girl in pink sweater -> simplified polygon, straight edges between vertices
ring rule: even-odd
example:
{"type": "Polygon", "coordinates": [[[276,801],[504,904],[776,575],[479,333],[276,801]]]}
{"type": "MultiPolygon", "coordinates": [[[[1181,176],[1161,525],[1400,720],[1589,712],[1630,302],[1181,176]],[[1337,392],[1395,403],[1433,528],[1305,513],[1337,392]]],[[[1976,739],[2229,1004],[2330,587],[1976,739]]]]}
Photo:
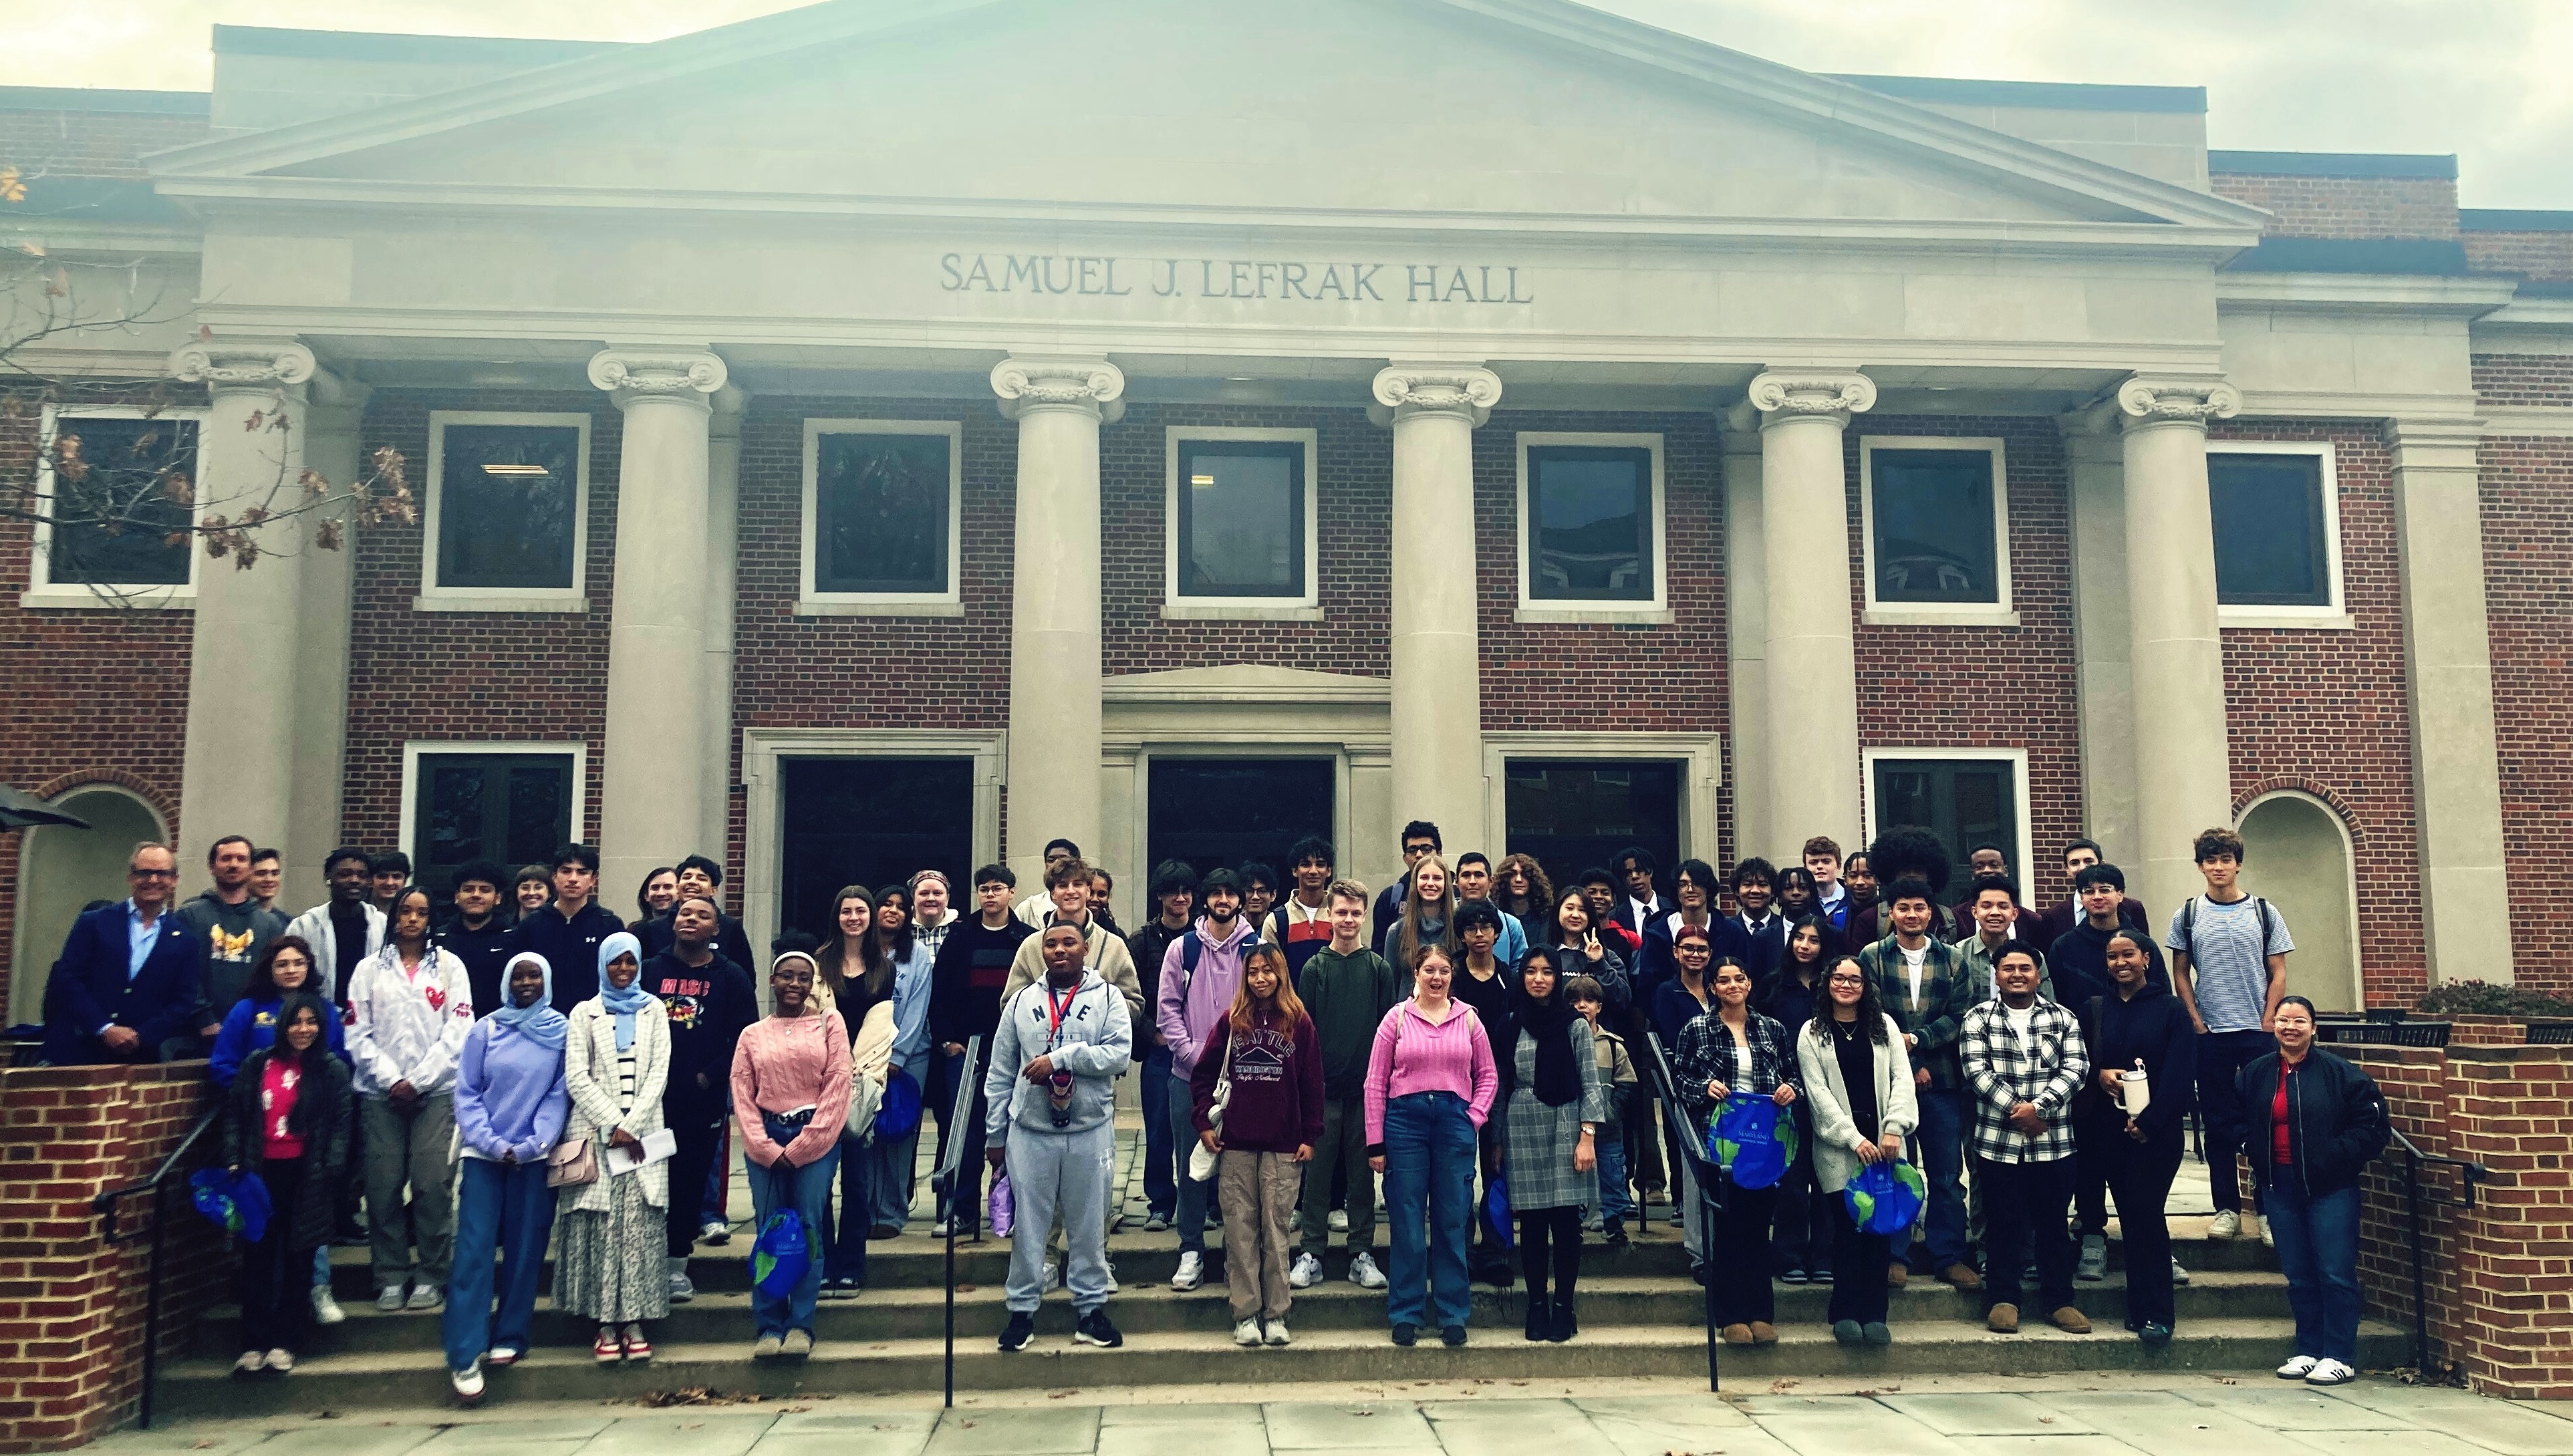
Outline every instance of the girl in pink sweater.
{"type": "Polygon", "coordinates": [[[1465,1344],[1469,1297],[1466,1254],[1472,1211],[1477,1132],[1490,1110],[1498,1090],[1497,1066],[1479,1017],[1448,997],[1454,969],[1446,951],[1433,943],[1419,947],[1412,955],[1413,999],[1392,1008],[1376,1030],[1365,1086],[1365,1113],[1371,1166],[1382,1175],[1392,1231],[1387,1312],[1395,1345],[1413,1345],[1433,1294],[1442,1342],[1451,1347],[1465,1344]],[[1424,1249],[1424,1211],[1433,1224],[1424,1249]]]}
{"type": "MultiPolygon", "coordinates": [[[[836,1010],[814,994],[818,969],[813,957],[799,950],[779,954],[769,973],[774,1012],[741,1034],[730,1077],[760,1229],[781,1213],[801,1218],[808,1247],[818,1251],[851,1095],[851,1038],[836,1010]]],[[[810,1354],[823,1265],[818,1255],[791,1293],[781,1298],[754,1289],[755,1359],[801,1358],[810,1354]]]]}

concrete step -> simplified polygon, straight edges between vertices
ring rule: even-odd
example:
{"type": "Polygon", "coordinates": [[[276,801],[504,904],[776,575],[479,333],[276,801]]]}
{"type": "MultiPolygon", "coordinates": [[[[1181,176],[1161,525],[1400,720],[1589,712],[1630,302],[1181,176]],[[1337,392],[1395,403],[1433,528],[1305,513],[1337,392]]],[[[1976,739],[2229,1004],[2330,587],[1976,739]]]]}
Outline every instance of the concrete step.
{"type": "MultiPolygon", "coordinates": [[[[1478,1322],[1467,1347],[1449,1351],[1430,1338],[1411,1350],[1392,1348],[1382,1328],[1313,1329],[1283,1349],[1239,1350],[1224,1336],[1195,1332],[1133,1332],[1119,1351],[1081,1347],[1052,1332],[1026,1352],[1000,1354],[989,1338],[958,1341],[955,1378],[959,1389],[1073,1389],[1106,1386],[1456,1379],[1524,1380],[1547,1377],[1703,1374],[1707,1348],[1702,1329],[1673,1324],[1591,1327],[1565,1345],[1526,1342],[1517,1329],[1478,1322]]],[[[2291,1352],[2290,1326],[2282,1320],[2220,1318],[2183,1322],[2170,1345],[2153,1353],[2110,1323],[2087,1337],[2042,1328],[2002,1337],[1964,1320],[1906,1320],[1890,1348],[1843,1348],[1815,1324],[1787,1325],[1774,1348],[1721,1351],[1725,1387],[1759,1389],[1775,1378],[1973,1373],[2015,1374],[2123,1369],[2264,1371],[2291,1352]]],[[[514,1369],[490,1372],[488,1405],[537,1400],[630,1401],[656,1390],[696,1387],[781,1398],[805,1394],[937,1390],[942,1376],[942,1344],[930,1339],[857,1341],[824,1337],[812,1359],[798,1363],[753,1363],[746,1337],[719,1343],[664,1344],[645,1368],[594,1364],[586,1347],[540,1347],[514,1369]]],[[[435,1354],[405,1351],[314,1355],[290,1377],[235,1382],[225,1358],[190,1359],[164,1370],[159,1409],[171,1418],[431,1407],[451,1399],[435,1354]]],[[[2394,1326],[2370,1320],[2361,1329],[2361,1365],[2381,1368],[2404,1358],[2404,1337],[2394,1326]]]]}
{"type": "MultiPolygon", "coordinates": [[[[1586,1328],[1701,1324],[1704,1293],[1685,1279],[1627,1272],[1614,1263],[1587,1269],[1578,1294],[1586,1328]]],[[[818,1308],[817,1334],[826,1341],[936,1339],[944,1327],[945,1301],[942,1287],[900,1286],[872,1289],[853,1300],[824,1300],[818,1308]]],[[[1182,1295],[1161,1282],[1128,1282],[1114,1299],[1115,1318],[1128,1333],[1230,1334],[1233,1317],[1221,1283],[1182,1295]]],[[[2285,1319],[2289,1312],[2282,1278],[2257,1271],[2207,1271],[2176,1292],[2181,1323],[2220,1319],[2285,1319]]],[[[350,1306],[345,1324],[315,1332],[308,1349],[315,1354],[435,1350],[439,1339],[436,1315],[380,1312],[370,1303],[350,1306]]],[[[651,1326],[656,1344],[720,1344],[744,1337],[753,1326],[746,1292],[702,1292],[651,1326]]],[[[1295,1293],[1291,1325],[1298,1330],[1366,1330],[1384,1327],[1384,1295],[1335,1279],[1295,1293]]],[[[1917,1280],[1890,1298],[1890,1322],[1905,1325],[1980,1319],[1980,1296],[1917,1280]]],[[[999,1283],[960,1286],[957,1308],[959,1339],[981,1342],[995,1338],[1008,1318],[999,1283]]],[[[1474,1286],[1473,1322],[1498,1329],[1517,1329],[1525,1317],[1524,1291],[1474,1286]]],[[[541,1346],[586,1346],[594,1326],[540,1299],[532,1335],[541,1346]]],[[[1783,1325],[1825,1323],[1830,1287],[1776,1285],[1778,1320],[1783,1325]]],[[[2128,1312],[2123,1274],[2078,1288],[2077,1301],[2097,1322],[2115,1327],[2128,1312]]],[[[239,1353],[237,1310],[225,1307],[201,1322],[194,1350],[209,1358],[239,1353]]],[[[1041,1311],[1040,1330],[1069,1336],[1073,1316],[1058,1298],[1041,1311]]]]}

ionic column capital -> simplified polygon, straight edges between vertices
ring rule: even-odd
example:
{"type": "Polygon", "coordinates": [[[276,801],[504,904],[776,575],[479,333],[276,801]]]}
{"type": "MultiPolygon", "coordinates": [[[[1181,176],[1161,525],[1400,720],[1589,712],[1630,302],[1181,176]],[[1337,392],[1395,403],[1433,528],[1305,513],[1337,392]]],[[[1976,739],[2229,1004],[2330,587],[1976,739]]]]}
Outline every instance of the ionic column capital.
{"type": "Polygon", "coordinates": [[[620,410],[642,401],[679,403],[707,410],[710,396],[728,382],[728,368],[723,360],[709,351],[682,348],[612,347],[596,354],[587,364],[587,375],[592,385],[609,391],[620,410]]]}
{"type": "Polygon", "coordinates": [[[294,341],[239,341],[201,340],[174,350],[169,360],[172,376],[188,382],[205,382],[213,392],[269,392],[310,381],[318,368],[312,350],[294,341]]]}
{"type": "Polygon", "coordinates": [[[1845,427],[1851,414],[1871,409],[1879,393],[1873,379],[1860,371],[1806,370],[1770,370],[1756,375],[1747,388],[1747,402],[1761,414],[1761,428],[1801,419],[1828,419],[1845,427]]]}
{"type": "Polygon", "coordinates": [[[1493,370],[1472,364],[1395,363],[1377,373],[1370,388],[1377,406],[1369,411],[1379,425],[1422,415],[1452,415],[1466,419],[1472,426],[1481,426],[1502,393],[1503,383],[1493,370]]]}
{"type": "Polygon", "coordinates": [[[1110,421],[1123,416],[1122,397],[1126,382],[1123,371],[1103,358],[1076,358],[1013,356],[993,367],[990,377],[1002,414],[1015,420],[1034,410],[1067,410],[1110,421]]]}
{"type": "Polygon", "coordinates": [[[2119,387],[2116,398],[2124,429],[2168,425],[2185,425],[2203,429],[2208,420],[2230,417],[2239,412],[2243,400],[2238,388],[2218,376],[2153,376],[2137,373],[2119,387]]]}

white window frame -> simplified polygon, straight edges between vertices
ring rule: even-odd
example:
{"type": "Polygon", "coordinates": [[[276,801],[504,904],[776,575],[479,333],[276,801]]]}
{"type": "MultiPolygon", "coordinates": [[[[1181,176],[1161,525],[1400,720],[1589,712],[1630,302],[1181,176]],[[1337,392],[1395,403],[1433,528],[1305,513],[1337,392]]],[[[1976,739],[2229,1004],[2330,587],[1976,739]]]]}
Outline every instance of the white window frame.
{"type": "Polygon", "coordinates": [[[1655,432],[1520,431],[1516,436],[1516,622],[1591,623],[1609,622],[1671,624],[1675,619],[1667,597],[1668,537],[1666,523],[1665,461],[1664,434],[1655,432]],[[1532,596],[1531,549],[1534,526],[1531,502],[1533,479],[1529,464],[1529,448],[1559,445],[1646,449],[1650,459],[1650,511],[1653,548],[1650,552],[1651,599],[1619,602],[1537,599],[1532,596]]]}
{"type": "Polygon", "coordinates": [[[590,497],[592,415],[586,412],[554,412],[431,410],[429,417],[428,474],[423,507],[422,588],[412,607],[419,612],[586,612],[586,534],[590,497]],[[572,427],[577,429],[570,585],[562,588],[474,587],[440,585],[437,580],[443,475],[444,431],[449,424],[572,427]]]}
{"type": "Polygon", "coordinates": [[[1866,435],[1860,441],[1860,494],[1864,597],[1862,623],[1872,625],[2017,626],[2021,623],[2014,606],[2011,562],[2008,476],[2005,441],[2001,437],[1866,435]],[[1878,449],[1982,451],[1990,455],[1994,495],[1993,503],[1997,600],[1987,603],[1879,602],[1873,516],[1873,456],[1878,449]]]}
{"type": "MultiPolygon", "coordinates": [[[[1612,732],[1508,731],[1489,731],[1482,735],[1482,764],[1485,789],[1484,844],[1504,847],[1508,842],[1507,769],[1510,761],[1681,761],[1679,837],[1683,856],[1720,863],[1718,796],[1723,783],[1721,735],[1710,733],[1654,731],[1612,732]]],[[[1450,841],[1466,842],[1451,832],[1450,841]]]]}
{"type": "Polygon", "coordinates": [[[570,757],[571,763],[571,842],[594,843],[587,818],[587,745],[585,740],[553,741],[477,741],[408,740],[403,745],[398,845],[407,856],[413,851],[416,828],[416,804],[421,759],[425,756],[481,756],[514,755],[570,757]]]}
{"type": "MultiPolygon", "coordinates": [[[[192,540],[188,553],[189,577],[186,583],[121,584],[57,583],[50,579],[50,550],[53,525],[47,507],[42,507],[34,524],[28,586],[19,599],[22,609],[95,608],[194,609],[201,566],[202,545],[192,540]]],[[[209,411],[201,407],[171,407],[155,411],[142,406],[46,404],[40,413],[39,441],[52,441],[65,418],[188,419],[198,423],[197,453],[192,475],[200,493],[190,515],[192,521],[202,518],[209,411]]],[[[40,449],[37,464],[37,493],[39,501],[50,502],[55,492],[51,457],[40,449]]]]}
{"type": "Polygon", "coordinates": [[[2014,872],[2024,886],[2032,883],[2034,832],[2031,817],[2030,755],[2027,748],[1926,746],[1862,748],[1862,767],[1865,815],[1862,843],[1872,843],[1883,831],[1875,771],[1880,760],[1985,761],[2008,762],[2014,766],[2014,792],[2017,832],[2012,863],[2014,872]]]}
{"type": "Polygon", "coordinates": [[[962,478],[962,421],[927,419],[811,418],[804,420],[801,505],[801,558],[796,616],[963,616],[961,592],[962,478]],[[822,592],[815,587],[818,541],[818,473],[819,439],[826,434],[941,435],[948,440],[949,461],[946,590],[934,592],[822,592]]]}
{"type": "Polygon", "coordinates": [[[2305,629],[2350,629],[2356,626],[2343,597],[2341,535],[2335,447],[2331,440],[2294,441],[2209,439],[2207,455],[2232,454],[2304,455],[2318,458],[2328,602],[2319,606],[2265,605],[2226,605],[2218,601],[2219,627],[2305,629]]]}
{"type": "Polygon", "coordinates": [[[1318,599],[1318,530],[1317,429],[1307,428],[1166,426],[1165,593],[1161,616],[1170,620],[1238,620],[1320,621],[1324,615],[1318,599]],[[1299,596],[1185,596],[1180,590],[1182,549],[1179,507],[1183,442],[1230,441],[1300,443],[1302,451],[1303,579],[1299,596]]]}

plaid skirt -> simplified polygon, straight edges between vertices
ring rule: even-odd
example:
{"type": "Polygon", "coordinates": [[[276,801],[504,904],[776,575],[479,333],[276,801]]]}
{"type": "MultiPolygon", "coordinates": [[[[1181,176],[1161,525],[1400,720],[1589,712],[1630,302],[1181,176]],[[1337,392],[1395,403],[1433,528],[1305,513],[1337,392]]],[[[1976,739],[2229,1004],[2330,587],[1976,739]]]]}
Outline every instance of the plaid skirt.
{"type": "Polygon", "coordinates": [[[1578,1036],[1583,1095],[1560,1106],[1549,1106],[1535,1094],[1535,1044],[1525,1036],[1517,1039],[1515,1083],[1501,1114],[1503,1171],[1513,1214],[1558,1207],[1593,1208],[1599,1200],[1597,1173],[1576,1172],[1572,1158],[1582,1122],[1605,1123],[1609,1101],[1597,1071],[1588,1025],[1576,1019],[1569,1030],[1578,1036]]]}

